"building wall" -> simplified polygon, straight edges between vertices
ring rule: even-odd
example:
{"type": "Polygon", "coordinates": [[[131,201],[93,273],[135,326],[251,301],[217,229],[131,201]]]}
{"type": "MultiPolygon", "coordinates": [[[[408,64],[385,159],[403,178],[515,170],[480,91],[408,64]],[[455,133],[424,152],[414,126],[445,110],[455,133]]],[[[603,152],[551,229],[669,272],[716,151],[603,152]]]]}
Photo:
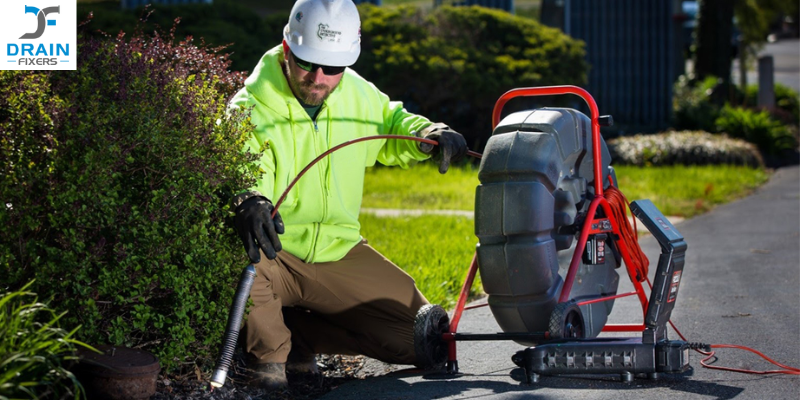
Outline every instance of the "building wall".
{"type": "Polygon", "coordinates": [[[680,72],[677,67],[682,57],[676,39],[680,22],[674,18],[676,0],[563,0],[563,29],[565,33],[586,43],[586,58],[591,67],[587,89],[594,97],[602,114],[612,114],[618,127],[626,133],[656,131],[669,127],[671,120],[673,84],[680,72]]]}

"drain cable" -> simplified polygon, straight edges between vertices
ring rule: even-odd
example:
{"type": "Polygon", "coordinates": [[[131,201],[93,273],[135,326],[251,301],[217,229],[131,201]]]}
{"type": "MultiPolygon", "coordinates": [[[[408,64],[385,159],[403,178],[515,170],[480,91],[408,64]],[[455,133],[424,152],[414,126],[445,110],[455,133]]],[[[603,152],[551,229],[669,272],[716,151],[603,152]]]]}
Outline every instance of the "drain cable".
{"type": "MultiPolygon", "coordinates": [[[[274,209],[271,215],[274,218],[280,206],[285,199],[289,192],[301,177],[312,167],[318,162],[330,154],[344,147],[357,143],[370,140],[385,139],[393,139],[410,140],[433,145],[439,145],[436,141],[415,136],[393,135],[377,135],[373,136],[368,136],[347,141],[335,146],[321,154],[309,163],[294,179],[287,187],[275,204],[274,209]]],[[[481,160],[482,154],[468,150],[466,154],[467,155],[481,160]]],[[[412,134],[416,134],[416,132],[412,132],[412,134]]]]}
{"type": "MultiPolygon", "coordinates": [[[[707,357],[699,362],[704,368],[723,370],[732,372],[756,374],[781,374],[800,375],[800,369],[778,363],[757,350],[744,346],[728,344],[694,344],[693,349],[707,357]],[[716,357],[712,348],[734,348],[748,351],[760,356],[769,362],[784,369],[768,371],[756,371],[710,365],[707,361],[716,357]]],[[[611,190],[605,192],[610,204],[614,205],[615,217],[620,225],[620,229],[624,232],[622,240],[626,240],[626,242],[633,253],[636,270],[644,276],[652,293],[652,284],[647,276],[649,262],[639,246],[635,227],[632,230],[626,213],[629,208],[629,202],[622,192],[612,186],[611,190]]],[[[289,192],[304,173],[319,161],[340,148],[363,141],[381,139],[395,139],[408,140],[437,145],[435,141],[414,136],[392,135],[379,135],[359,138],[342,143],[326,151],[309,163],[287,187],[275,205],[272,215],[273,218],[277,213],[278,208],[285,199],[289,192]]],[[[670,324],[681,339],[689,343],[670,319],[670,324]]],[[[467,155],[481,160],[482,154],[472,151],[467,151],[467,155]]],[[[637,218],[633,218],[635,226],[637,218]]]]}
{"type": "MultiPolygon", "coordinates": [[[[670,319],[669,323],[682,340],[688,343],[690,348],[705,356],[699,363],[706,368],[740,373],[755,374],[777,374],[800,375],[800,369],[788,366],[775,361],[757,350],[744,346],[728,344],[713,344],[693,343],[689,342],[670,319]],[[780,370],[757,371],[712,365],[709,360],[719,360],[712,348],[728,348],[745,350],[758,355],[768,362],[781,368],[780,370]]],[[[628,221],[627,212],[630,206],[626,197],[615,186],[610,186],[604,193],[611,207],[615,218],[618,222],[621,233],[621,240],[625,241],[626,245],[630,250],[635,269],[644,277],[652,293],[652,285],[648,276],[648,266],[649,262],[639,246],[636,224],[636,218],[633,218],[633,229],[628,221]]]]}
{"type": "MultiPolygon", "coordinates": [[[[701,355],[707,356],[699,362],[705,368],[739,373],[763,375],[773,374],[800,375],[800,368],[791,367],[775,361],[761,352],[746,346],[727,344],[711,344],[689,343],[690,347],[701,355]],[[782,369],[776,370],[770,370],[762,371],[736,368],[712,365],[712,363],[719,359],[716,354],[712,349],[723,349],[721,348],[741,349],[756,354],[768,362],[782,369]]],[[[670,319],[669,324],[682,340],[689,342],[670,319]]],[[[647,280],[652,292],[652,286],[648,278],[647,280]]]]}

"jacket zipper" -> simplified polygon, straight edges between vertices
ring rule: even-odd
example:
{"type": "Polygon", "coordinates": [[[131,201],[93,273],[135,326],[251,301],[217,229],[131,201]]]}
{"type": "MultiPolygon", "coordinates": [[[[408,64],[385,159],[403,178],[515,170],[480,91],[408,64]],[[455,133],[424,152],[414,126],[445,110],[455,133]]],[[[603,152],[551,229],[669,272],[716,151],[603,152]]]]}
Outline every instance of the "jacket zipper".
{"type": "MultiPolygon", "coordinates": [[[[322,199],[323,209],[322,220],[326,219],[327,209],[327,190],[321,168],[318,168],[320,181],[322,192],[322,199]]],[[[314,237],[310,254],[306,262],[313,262],[316,252],[317,243],[321,228],[321,223],[314,222],[314,237]]],[[[318,141],[319,131],[316,119],[312,119],[315,135],[314,142],[314,146],[317,153],[321,154],[321,153],[318,147],[318,141]]],[[[328,168],[330,168],[330,164],[328,162],[328,168]]]]}

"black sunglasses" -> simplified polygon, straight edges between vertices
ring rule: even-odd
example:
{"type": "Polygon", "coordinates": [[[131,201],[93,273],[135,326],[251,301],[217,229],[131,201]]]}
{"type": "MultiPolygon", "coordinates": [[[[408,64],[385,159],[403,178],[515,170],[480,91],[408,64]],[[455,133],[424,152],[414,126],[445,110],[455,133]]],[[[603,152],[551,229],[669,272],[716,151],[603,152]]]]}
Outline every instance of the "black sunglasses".
{"type": "Polygon", "coordinates": [[[296,65],[303,70],[308,72],[313,73],[318,69],[322,69],[324,75],[330,75],[328,76],[337,75],[343,73],[346,67],[323,66],[323,65],[316,64],[303,60],[299,58],[292,52],[292,56],[294,59],[296,65]]]}

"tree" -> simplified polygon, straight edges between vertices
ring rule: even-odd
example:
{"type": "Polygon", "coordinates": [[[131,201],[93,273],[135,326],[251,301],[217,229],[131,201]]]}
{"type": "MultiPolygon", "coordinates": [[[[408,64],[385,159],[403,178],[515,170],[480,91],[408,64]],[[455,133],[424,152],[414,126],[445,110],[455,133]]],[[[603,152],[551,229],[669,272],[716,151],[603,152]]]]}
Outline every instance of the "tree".
{"type": "MultiPolygon", "coordinates": [[[[730,82],[730,74],[731,62],[734,55],[733,46],[737,44],[743,70],[746,68],[749,57],[755,54],[759,46],[766,42],[770,29],[770,24],[783,14],[797,18],[800,6],[796,0],[699,0],[698,21],[696,36],[695,67],[695,74],[699,81],[709,76],[721,77],[723,86],[727,87],[730,82]],[[734,17],[738,34],[734,37],[734,17]]],[[[741,73],[742,86],[746,86],[746,74],[741,73]]]]}
{"type": "MultiPolygon", "coordinates": [[[[729,0],[700,0],[699,4],[694,69],[696,77],[701,80],[709,76],[715,76],[721,79],[723,87],[727,87],[730,83],[730,73],[732,56],[731,47],[731,41],[733,30],[734,2],[729,0]]],[[[717,101],[721,103],[725,100],[723,96],[718,96],[717,101]]],[[[728,91],[723,89],[722,93],[728,91]]]]}

